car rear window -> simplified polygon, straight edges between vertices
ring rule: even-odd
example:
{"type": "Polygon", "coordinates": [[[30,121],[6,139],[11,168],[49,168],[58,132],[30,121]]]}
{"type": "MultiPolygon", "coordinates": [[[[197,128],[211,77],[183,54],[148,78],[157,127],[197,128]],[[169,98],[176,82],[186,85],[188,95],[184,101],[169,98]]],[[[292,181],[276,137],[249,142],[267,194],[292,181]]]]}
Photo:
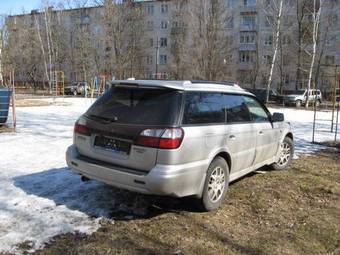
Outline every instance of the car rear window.
{"type": "Polygon", "coordinates": [[[158,125],[176,125],[180,111],[182,94],[178,91],[166,89],[127,88],[117,87],[113,87],[95,102],[91,108],[87,111],[86,115],[91,118],[96,118],[117,123],[124,124],[158,125]]]}

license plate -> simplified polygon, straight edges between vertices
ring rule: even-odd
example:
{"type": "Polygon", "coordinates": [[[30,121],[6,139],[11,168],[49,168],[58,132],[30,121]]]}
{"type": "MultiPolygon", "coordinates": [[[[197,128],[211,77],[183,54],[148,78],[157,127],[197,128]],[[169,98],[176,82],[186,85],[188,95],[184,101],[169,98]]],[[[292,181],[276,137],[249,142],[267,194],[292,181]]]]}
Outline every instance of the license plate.
{"type": "Polygon", "coordinates": [[[95,139],[94,145],[97,147],[104,148],[104,149],[116,152],[122,153],[129,154],[131,145],[129,142],[123,141],[118,139],[101,136],[97,136],[95,139]]]}

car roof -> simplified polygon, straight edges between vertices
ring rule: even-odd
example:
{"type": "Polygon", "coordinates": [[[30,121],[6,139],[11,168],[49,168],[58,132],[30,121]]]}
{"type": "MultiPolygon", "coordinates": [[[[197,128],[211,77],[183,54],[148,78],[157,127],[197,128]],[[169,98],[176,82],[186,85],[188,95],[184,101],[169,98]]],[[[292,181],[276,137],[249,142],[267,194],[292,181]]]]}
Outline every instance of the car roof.
{"type": "Polygon", "coordinates": [[[184,91],[198,91],[217,92],[221,92],[238,93],[243,94],[254,95],[253,94],[241,88],[240,86],[233,82],[229,82],[225,81],[221,82],[205,81],[192,81],[186,80],[182,81],[164,80],[114,80],[110,82],[113,85],[130,86],[153,87],[167,88],[184,91]]]}

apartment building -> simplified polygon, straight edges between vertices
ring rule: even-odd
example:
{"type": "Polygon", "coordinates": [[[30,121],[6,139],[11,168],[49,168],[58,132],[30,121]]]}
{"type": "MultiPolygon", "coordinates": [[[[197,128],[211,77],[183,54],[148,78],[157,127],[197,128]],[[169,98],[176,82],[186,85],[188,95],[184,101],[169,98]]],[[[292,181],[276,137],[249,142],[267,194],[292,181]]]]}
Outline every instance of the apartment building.
{"type": "MultiPolygon", "coordinates": [[[[225,38],[229,41],[230,51],[225,57],[227,67],[225,75],[226,79],[233,80],[247,87],[265,87],[267,82],[270,68],[273,57],[273,49],[275,42],[275,13],[270,9],[271,0],[226,0],[225,38]]],[[[150,0],[152,1],[138,1],[137,5],[142,8],[145,26],[143,47],[142,73],[141,78],[171,78],[174,67],[174,57],[171,50],[172,44],[172,34],[182,26],[174,17],[174,11],[185,7],[178,4],[186,1],[171,0],[163,1],[150,0]]],[[[297,33],[298,27],[296,15],[297,0],[286,0],[282,18],[280,47],[277,56],[273,79],[273,86],[279,89],[288,90],[306,87],[309,67],[308,57],[311,50],[311,43],[304,45],[306,60],[301,66],[300,74],[297,74],[297,33]],[[297,75],[301,75],[300,83],[296,85],[297,75]]],[[[320,52],[322,52],[320,62],[322,66],[319,71],[319,83],[322,89],[328,90],[335,84],[334,65],[340,64],[340,0],[325,0],[322,13],[320,28],[320,52]]],[[[89,41],[96,46],[98,52],[96,57],[105,59],[105,54],[109,59],[109,52],[113,50],[102,39],[105,33],[100,20],[103,15],[104,7],[98,7],[54,11],[57,19],[62,20],[63,26],[67,31],[68,35],[64,39],[75,48],[80,47],[76,43],[80,41],[74,38],[74,24],[77,24],[91,32],[92,38],[80,39],[89,41]]],[[[58,61],[58,68],[66,73],[66,79],[71,80],[84,79],[84,74],[76,70],[78,56],[75,49],[64,61],[58,61]]],[[[36,24],[33,18],[36,12],[25,15],[10,16],[7,21],[12,23],[29,22],[32,29],[36,24]]],[[[105,62],[106,70],[88,71],[87,78],[102,72],[109,73],[113,76],[116,75],[110,71],[110,61],[105,62]]],[[[98,64],[96,59],[89,58],[83,66],[84,70],[98,64]]],[[[304,25],[312,20],[310,15],[306,15],[304,25]]],[[[24,69],[21,73],[23,80],[28,71],[24,69]]],[[[15,29],[11,32],[19,33],[15,29]]],[[[14,39],[13,44],[19,39],[14,39]]],[[[40,14],[40,20],[44,15],[40,14]]]]}

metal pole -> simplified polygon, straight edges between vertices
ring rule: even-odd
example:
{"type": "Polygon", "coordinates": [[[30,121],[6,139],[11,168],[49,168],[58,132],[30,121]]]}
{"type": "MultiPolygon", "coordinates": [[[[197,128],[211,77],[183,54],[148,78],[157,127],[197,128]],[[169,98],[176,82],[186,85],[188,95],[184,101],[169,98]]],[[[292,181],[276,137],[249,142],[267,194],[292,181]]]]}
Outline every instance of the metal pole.
{"type": "Polygon", "coordinates": [[[332,115],[331,129],[331,133],[333,133],[334,125],[334,119],[336,104],[336,96],[337,74],[337,66],[335,66],[335,80],[333,92],[333,100],[332,115]]]}
{"type": "Polygon", "coordinates": [[[338,102],[337,112],[336,119],[335,135],[335,137],[334,141],[336,142],[337,140],[338,124],[339,120],[338,117],[339,119],[339,114],[340,102],[338,102]]]}
{"type": "Polygon", "coordinates": [[[12,74],[11,77],[12,75],[11,81],[12,79],[12,115],[14,131],[16,131],[16,112],[15,95],[15,83],[14,70],[12,70],[12,74]]]}
{"type": "Polygon", "coordinates": [[[158,74],[158,63],[159,55],[158,57],[159,53],[159,39],[157,36],[156,47],[156,64],[155,75],[157,80],[158,74]]]}

